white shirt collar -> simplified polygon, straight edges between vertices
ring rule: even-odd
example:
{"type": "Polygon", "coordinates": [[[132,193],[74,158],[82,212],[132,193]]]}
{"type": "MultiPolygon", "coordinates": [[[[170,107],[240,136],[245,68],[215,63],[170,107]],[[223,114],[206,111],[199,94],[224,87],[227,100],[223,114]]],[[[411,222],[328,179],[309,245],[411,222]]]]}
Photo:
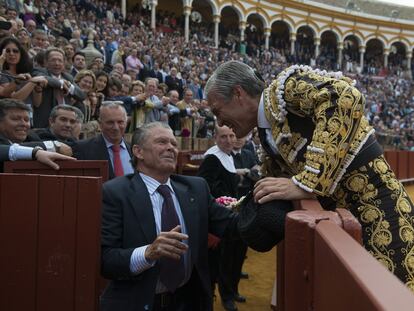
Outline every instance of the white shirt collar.
{"type": "MultiPolygon", "coordinates": [[[[114,144],[108,141],[102,133],[102,136],[105,142],[107,150],[108,149],[110,149],[114,144]]],[[[126,150],[126,145],[124,141],[124,140],[123,138],[120,144],[120,147],[126,150]]]]}
{"type": "Polygon", "coordinates": [[[271,126],[267,119],[265,114],[264,103],[264,94],[262,93],[259,104],[258,111],[258,127],[261,128],[270,129],[271,127],[271,126]]]}
{"type": "MultiPolygon", "coordinates": [[[[161,184],[155,179],[151,177],[140,172],[139,173],[139,174],[142,179],[147,187],[148,191],[151,196],[156,192],[158,188],[161,184]]],[[[167,182],[164,184],[167,185],[169,187],[171,192],[174,193],[174,191],[172,187],[170,178],[168,178],[167,182]]]]}
{"type": "Polygon", "coordinates": [[[234,165],[233,157],[231,155],[227,154],[220,149],[217,145],[210,147],[206,152],[205,151],[204,157],[211,154],[217,157],[225,169],[231,173],[236,173],[236,169],[234,165]]]}

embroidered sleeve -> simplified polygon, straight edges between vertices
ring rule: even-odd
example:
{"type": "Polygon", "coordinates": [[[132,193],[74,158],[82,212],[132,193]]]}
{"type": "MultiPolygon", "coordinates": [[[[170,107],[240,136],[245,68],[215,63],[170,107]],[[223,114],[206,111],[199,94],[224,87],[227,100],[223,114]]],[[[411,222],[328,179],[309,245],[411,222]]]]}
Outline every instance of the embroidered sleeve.
{"type": "Polygon", "coordinates": [[[289,104],[293,103],[302,115],[312,115],[316,126],[310,143],[305,154],[305,166],[303,171],[291,178],[295,184],[305,190],[325,197],[333,193],[346,170],[370,134],[372,130],[363,114],[365,101],[360,92],[346,81],[324,77],[314,73],[307,73],[299,82],[292,78],[287,82],[285,90],[285,99],[289,104]]]}

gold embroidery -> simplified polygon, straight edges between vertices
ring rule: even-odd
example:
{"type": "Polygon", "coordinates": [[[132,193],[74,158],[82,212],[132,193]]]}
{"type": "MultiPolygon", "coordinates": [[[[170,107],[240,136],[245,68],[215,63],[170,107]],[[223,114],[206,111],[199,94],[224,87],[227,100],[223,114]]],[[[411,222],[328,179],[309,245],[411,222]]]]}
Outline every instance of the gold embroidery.
{"type": "Polygon", "coordinates": [[[287,72],[291,72],[291,67],[282,72],[279,77],[264,91],[265,113],[272,126],[272,134],[279,152],[290,171],[294,172],[297,183],[309,189],[319,195],[326,196],[333,192],[354,157],[371,133],[372,129],[363,115],[365,101],[360,92],[350,85],[350,80],[346,78],[336,79],[310,71],[297,71],[286,79],[279,79],[285,77],[287,72]],[[314,120],[315,126],[311,142],[305,142],[299,133],[292,132],[287,118],[282,117],[286,111],[304,117],[310,117],[314,120]],[[311,171],[298,170],[298,160],[296,159],[298,148],[306,144],[325,151],[321,153],[308,149],[305,154],[305,166],[315,169],[311,171]],[[282,99],[280,92],[282,81],[284,85],[282,99]],[[325,85],[319,89],[318,85],[325,85]]]}

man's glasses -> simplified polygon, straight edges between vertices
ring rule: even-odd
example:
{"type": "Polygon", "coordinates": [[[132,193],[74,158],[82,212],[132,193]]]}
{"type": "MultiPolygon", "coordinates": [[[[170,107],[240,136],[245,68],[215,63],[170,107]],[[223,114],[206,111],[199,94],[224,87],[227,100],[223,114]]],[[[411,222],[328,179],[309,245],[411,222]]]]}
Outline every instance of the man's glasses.
{"type": "Polygon", "coordinates": [[[6,53],[10,53],[8,54],[12,53],[17,54],[21,52],[17,49],[6,49],[6,53]]]}

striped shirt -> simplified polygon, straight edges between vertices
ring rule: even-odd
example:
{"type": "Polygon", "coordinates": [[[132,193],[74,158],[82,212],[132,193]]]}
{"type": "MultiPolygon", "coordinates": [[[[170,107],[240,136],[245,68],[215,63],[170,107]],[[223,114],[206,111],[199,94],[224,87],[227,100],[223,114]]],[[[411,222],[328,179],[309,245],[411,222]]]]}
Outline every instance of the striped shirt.
{"type": "MultiPolygon", "coordinates": [[[[151,200],[153,212],[155,220],[157,235],[159,235],[161,231],[161,216],[163,200],[164,200],[160,193],[158,193],[157,189],[161,184],[156,180],[151,177],[141,173],[139,174],[147,188],[151,200]]],[[[139,274],[152,267],[156,264],[156,261],[147,261],[145,258],[145,251],[149,245],[145,245],[135,249],[131,255],[130,264],[130,271],[135,275],[139,274]]],[[[171,191],[174,204],[181,226],[181,232],[187,235],[187,232],[184,220],[179,203],[171,184],[170,179],[165,183],[171,191]]],[[[190,253],[190,249],[184,254],[185,276],[183,283],[181,285],[185,284],[189,279],[191,274],[190,253]]],[[[156,293],[166,292],[167,290],[163,284],[159,280],[156,289],[156,293]]],[[[188,244],[188,240],[182,242],[188,244]]]]}

